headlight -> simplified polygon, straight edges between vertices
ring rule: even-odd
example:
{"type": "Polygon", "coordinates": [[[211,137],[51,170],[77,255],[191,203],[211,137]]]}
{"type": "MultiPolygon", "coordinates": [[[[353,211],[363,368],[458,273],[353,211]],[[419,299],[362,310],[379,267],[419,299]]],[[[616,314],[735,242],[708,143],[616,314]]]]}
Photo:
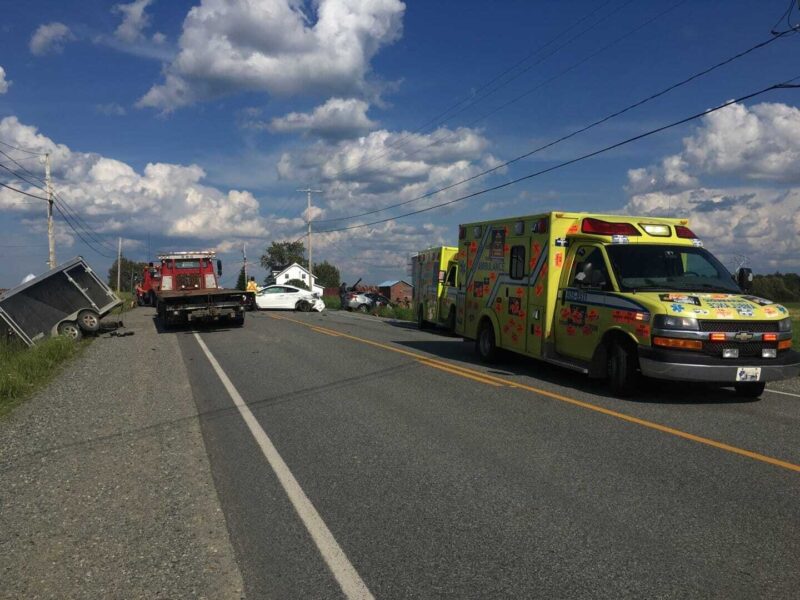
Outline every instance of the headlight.
{"type": "Polygon", "coordinates": [[[693,318],[667,315],[656,315],[653,324],[653,328],[657,329],[674,330],[688,330],[699,331],[699,325],[697,319],[693,318]]]}
{"type": "Polygon", "coordinates": [[[778,330],[781,332],[792,332],[792,323],[791,318],[785,318],[778,322],[778,330]]]}

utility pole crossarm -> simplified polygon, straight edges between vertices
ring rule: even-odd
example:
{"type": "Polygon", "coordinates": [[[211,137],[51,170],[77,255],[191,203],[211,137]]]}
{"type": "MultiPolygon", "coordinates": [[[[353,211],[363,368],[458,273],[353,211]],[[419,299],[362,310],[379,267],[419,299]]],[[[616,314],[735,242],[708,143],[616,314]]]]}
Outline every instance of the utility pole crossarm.
{"type": "Polygon", "coordinates": [[[311,226],[311,193],[323,193],[322,190],[317,190],[309,188],[297,190],[299,192],[307,193],[307,227],[308,261],[309,283],[309,288],[313,293],[313,272],[312,249],[311,226]]]}

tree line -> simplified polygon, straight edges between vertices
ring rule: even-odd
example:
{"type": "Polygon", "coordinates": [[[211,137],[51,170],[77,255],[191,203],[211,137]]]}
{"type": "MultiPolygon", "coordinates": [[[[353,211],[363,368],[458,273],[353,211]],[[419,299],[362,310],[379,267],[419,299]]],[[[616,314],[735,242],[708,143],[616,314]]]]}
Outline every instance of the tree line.
{"type": "Polygon", "coordinates": [[[779,302],[793,302],[800,301],[800,274],[794,273],[783,273],[778,272],[768,275],[755,275],[754,279],[752,292],[755,295],[779,302]]]}

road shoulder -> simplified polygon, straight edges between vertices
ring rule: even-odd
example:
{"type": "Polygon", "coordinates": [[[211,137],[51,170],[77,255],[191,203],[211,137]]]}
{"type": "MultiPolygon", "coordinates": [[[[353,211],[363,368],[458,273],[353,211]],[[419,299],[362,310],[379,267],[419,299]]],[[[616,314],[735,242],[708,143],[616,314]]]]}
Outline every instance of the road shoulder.
{"type": "Polygon", "coordinates": [[[210,598],[242,598],[242,582],[214,485],[187,374],[175,335],[159,335],[153,325],[151,309],[139,309],[125,315],[125,326],[136,334],[125,337],[100,337],[54,381],[0,423],[0,556],[0,597],[51,598],[89,597],[210,598]]]}

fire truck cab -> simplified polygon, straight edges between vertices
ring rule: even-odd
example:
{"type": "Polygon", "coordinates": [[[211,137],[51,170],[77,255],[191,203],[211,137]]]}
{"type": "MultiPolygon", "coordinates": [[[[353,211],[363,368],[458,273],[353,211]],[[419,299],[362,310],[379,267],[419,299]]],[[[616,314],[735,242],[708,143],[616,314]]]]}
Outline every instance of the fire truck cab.
{"type": "Polygon", "coordinates": [[[479,357],[490,361],[499,347],[609,380],[616,395],[631,394],[641,375],[662,379],[712,382],[734,386],[739,395],[760,396],[766,382],[796,376],[800,371],[800,354],[792,350],[792,328],[787,309],[768,300],[747,294],[752,275],[748,268],[740,270],[735,279],[702,244],[683,219],[555,212],[460,225],[456,288],[456,333],[475,341],[479,357]]]}

